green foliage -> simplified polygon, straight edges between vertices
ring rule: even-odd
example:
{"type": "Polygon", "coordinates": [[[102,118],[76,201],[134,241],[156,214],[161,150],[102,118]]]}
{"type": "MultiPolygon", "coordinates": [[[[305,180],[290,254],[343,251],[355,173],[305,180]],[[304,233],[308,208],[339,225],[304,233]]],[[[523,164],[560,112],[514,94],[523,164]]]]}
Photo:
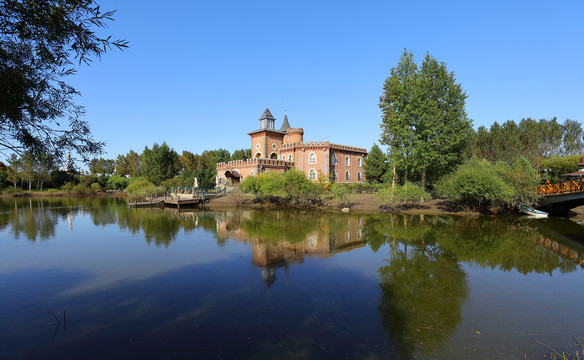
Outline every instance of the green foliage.
{"type": "Polygon", "coordinates": [[[539,178],[525,157],[519,156],[509,165],[501,161],[495,165],[486,160],[480,160],[476,157],[471,158],[454,173],[443,179],[437,184],[436,189],[439,194],[464,206],[474,210],[482,210],[490,206],[509,207],[519,204],[530,205],[537,201],[538,197],[535,193],[535,187],[539,182],[539,178]]]}
{"type": "Polygon", "coordinates": [[[584,148],[582,141],[583,130],[579,122],[567,119],[561,125],[556,118],[535,120],[530,118],[524,118],[518,124],[511,120],[507,121],[501,125],[496,122],[488,129],[483,126],[479,127],[475,135],[470,154],[494,162],[501,160],[510,163],[518,154],[527,158],[536,169],[545,168],[542,164],[546,159],[571,155],[582,155],[584,148]]]}
{"type": "Polygon", "coordinates": [[[130,180],[124,176],[112,175],[112,176],[108,178],[106,186],[108,190],[123,190],[130,184],[130,180]]]}
{"type": "Polygon", "coordinates": [[[577,165],[580,161],[581,155],[570,155],[566,156],[556,156],[542,160],[540,164],[540,174],[542,174],[543,180],[546,180],[546,168],[547,170],[547,180],[551,182],[558,182],[563,180],[561,175],[577,171],[578,167],[577,165]]]}
{"type": "Polygon", "coordinates": [[[154,144],[151,149],[146,146],[141,156],[142,167],[141,171],[142,175],[155,185],[160,185],[162,181],[173,177],[178,173],[179,167],[179,157],[175,150],[169,148],[167,144],[163,141],[162,145],[154,144]]]}
{"type": "Polygon", "coordinates": [[[135,152],[134,150],[130,150],[128,154],[124,155],[118,155],[115,161],[116,173],[121,176],[129,176],[133,178],[141,176],[141,160],[140,155],[135,152]]]}
{"type": "Polygon", "coordinates": [[[404,51],[398,65],[391,69],[391,75],[386,79],[379,105],[382,111],[382,126],[381,143],[389,146],[389,157],[403,175],[404,182],[408,182],[408,177],[421,180],[422,187],[426,187],[426,180],[432,182],[451,171],[459,164],[468,144],[472,132],[471,122],[467,117],[465,106],[466,94],[455,80],[454,73],[448,72],[444,63],[440,63],[427,53],[419,69],[411,52],[404,51]]]}
{"type": "Polygon", "coordinates": [[[90,185],[90,189],[93,191],[97,192],[102,191],[102,188],[100,184],[98,183],[93,183],[90,185]]]}
{"type": "Polygon", "coordinates": [[[92,1],[20,0],[3,0],[0,9],[0,26],[2,35],[0,41],[0,149],[18,152],[30,151],[35,154],[44,153],[60,158],[65,152],[75,151],[87,160],[87,156],[99,153],[104,143],[93,141],[88,124],[80,119],[84,112],[83,108],[72,101],[80,92],[64,82],[66,77],[75,74],[77,65],[90,63],[93,57],[99,58],[111,47],[122,49],[128,46],[124,40],[111,40],[107,34],[101,37],[107,21],[113,20],[113,11],[102,12],[99,6],[92,1]]]}
{"type": "Polygon", "coordinates": [[[240,150],[235,150],[231,155],[231,159],[229,160],[242,160],[249,159],[252,157],[251,153],[251,149],[238,149],[240,150]]]}
{"type": "Polygon", "coordinates": [[[63,185],[68,182],[75,184],[78,180],[74,174],[68,172],[57,170],[53,171],[52,171],[49,179],[50,185],[54,188],[62,188],[63,185]]]}
{"type": "Polygon", "coordinates": [[[284,173],[269,172],[247,177],[239,185],[242,192],[255,194],[260,198],[265,198],[269,196],[274,196],[286,199],[292,203],[313,203],[319,201],[319,197],[323,192],[322,187],[317,183],[308,180],[303,172],[292,169],[284,173]]]}
{"type": "Polygon", "coordinates": [[[101,158],[94,158],[90,161],[89,166],[90,173],[93,175],[112,175],[116,168],[116,164],[115,160],[110,159],[106,159],[99,157],[101,158]]]}
{"type": "Polygon", "coordinates": [[[342,185],[344,184],[335,183],[332,187],[330,194],[334,200],[338,202],[341,206],[344,206],[349,205],[349,201],[348,196],[350,192],[347,186],[342,185]]]}
{"type": "Polygon", "coordinates": [[[4,170],[0,170],[0,190],[8,185],[8,172],[4,170]]]}
{"type": "Polygon", "coordinates": [[[421,186],[408,182],[402,186],[396,185],[395,187],[388,185],[380,189],[377,193],[377,197],[380,199],[386,204],[393,207],[406,204],[411,204],[432,199],[431,195],[424,190],[421,186]]]}
{"type": "Polygon", "coordinates": [[[382,183],[385,175],[388,170],[387,157],[379,147],[378,145],[374,144],[373,145],[367,156],[367,158],[364,164],[364,173],[366,178],[369,183],[375,184],[382,183]]]}
{"type": "Polygon", "coordinates": [[[147,196],[164,194],[164,190],[160,187],[155,186],[153,183],[147,180],[137,180],[128,185],[126,189],[128,196],[131,201],[136,201],[144,198],[147,196]]]}

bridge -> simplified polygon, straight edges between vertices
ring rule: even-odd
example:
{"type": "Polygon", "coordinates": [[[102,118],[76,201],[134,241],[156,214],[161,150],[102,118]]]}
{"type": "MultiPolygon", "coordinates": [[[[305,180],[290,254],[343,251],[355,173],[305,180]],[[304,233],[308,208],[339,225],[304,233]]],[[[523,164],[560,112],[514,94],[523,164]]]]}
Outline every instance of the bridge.
{"type": "Polygon", "coordinates": [[[539,208],[544,208],[553,213],[568,213],[572,208],[584,205],[584,178],[578,178],[580,179],[569,180],[553,183],[547,181],[536,189],[537,194],[542,196],[539,202],[539,208]]]}

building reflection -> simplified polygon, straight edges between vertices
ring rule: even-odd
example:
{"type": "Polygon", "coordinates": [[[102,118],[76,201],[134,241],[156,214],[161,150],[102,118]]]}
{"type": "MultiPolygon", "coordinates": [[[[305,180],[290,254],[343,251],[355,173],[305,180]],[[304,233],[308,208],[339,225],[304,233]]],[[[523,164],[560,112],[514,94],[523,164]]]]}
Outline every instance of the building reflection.
{"type": "Polygon", "coordinates": [[[350,251],[367,245],[363,230],[364,220],[363,216],[317,217],[307,214],[297,214],[286,212],[259,213],[254,211],[217,213],[217,237],[225,239],[230,239],[252,245],[252,263],[261,268],[261,275],[266,286],[271,286],[276,279],[276,269],[282,267],[287,269],[290,264],[302,264],[306,258],[327,258],[335,254],[350,251]],[[272,217],[266,220],[266,215],[272,217]]]}

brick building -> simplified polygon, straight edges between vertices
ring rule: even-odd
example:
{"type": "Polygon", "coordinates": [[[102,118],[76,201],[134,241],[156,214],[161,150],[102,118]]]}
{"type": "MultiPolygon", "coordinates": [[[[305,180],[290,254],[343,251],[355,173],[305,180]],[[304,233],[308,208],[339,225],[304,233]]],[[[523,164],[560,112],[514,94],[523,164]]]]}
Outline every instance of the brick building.
{"type": "Polygon", "coordinates": [[[338,183],[364,183],[364,177],[363,164],[368,151],[363,148],[335,144],[328,141],[318,141],[304,142],[304,129],[291,127],[285,111],[283,123],[278,131],[275,127],[275,119],[267,107],[260,119],[260,129],[248,133],[251,139],[252,159],[224,162],[217,164],[217,170],[218,184],[225,184],[236,183],[247,177],[270,171],[284,172],[289,169],[294,168],[305,173],[308,178],[315,181],[321,173],[338,183]]]}

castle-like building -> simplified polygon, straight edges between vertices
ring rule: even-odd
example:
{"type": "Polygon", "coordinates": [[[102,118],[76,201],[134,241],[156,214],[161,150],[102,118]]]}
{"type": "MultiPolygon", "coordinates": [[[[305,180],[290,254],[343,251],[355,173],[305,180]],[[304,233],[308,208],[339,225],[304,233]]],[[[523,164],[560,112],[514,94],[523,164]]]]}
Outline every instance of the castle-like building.
{"type": "Polygon", "coordinates": [[[275,119],[267,107],[260,119],[260,128],[249,133],[253,158],[245,160],[240,160],[218,163],[217,168],[218,185],[237,183],[247,177],[252,176],[265,172],[284,172],[292,168],[304,172],[309,180],[317,181],[320,173],[335,182],[344,183],[361,183],[365,181],[363,165],[367,154],[367,149],[350,146],[334,144],[327,141],[321,141],[303,142],[304,130],[301,128],[294,128],[290,126],[287,115],[285,110],[283,123],[278,131],[275,127],[275,119]]]}

